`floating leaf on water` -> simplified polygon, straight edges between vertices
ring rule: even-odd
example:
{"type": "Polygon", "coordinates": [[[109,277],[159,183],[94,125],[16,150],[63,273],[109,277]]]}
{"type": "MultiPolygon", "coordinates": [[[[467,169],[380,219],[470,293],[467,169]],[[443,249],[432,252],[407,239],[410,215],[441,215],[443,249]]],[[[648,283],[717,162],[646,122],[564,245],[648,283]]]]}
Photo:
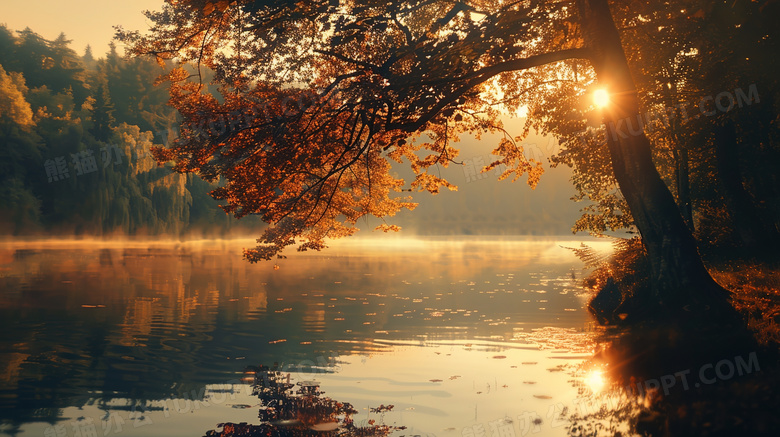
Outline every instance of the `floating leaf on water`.
{"type": "Polygon", "coordinates": [[[282,427],[295,426],[301,424],[301,421],[300,421],[296,419],[290,419],[286,420],[282,420],[272,421],[270,423],[276,426],[284,426],[282,427]]]}
{"type": "Polygon", "coordinates": [[[338,422],[326,422],[322,423],[316,424],[310,427],[311,430],[322,432],[331,431],[333,431],[337,429],[339,425],[338,422]]]}

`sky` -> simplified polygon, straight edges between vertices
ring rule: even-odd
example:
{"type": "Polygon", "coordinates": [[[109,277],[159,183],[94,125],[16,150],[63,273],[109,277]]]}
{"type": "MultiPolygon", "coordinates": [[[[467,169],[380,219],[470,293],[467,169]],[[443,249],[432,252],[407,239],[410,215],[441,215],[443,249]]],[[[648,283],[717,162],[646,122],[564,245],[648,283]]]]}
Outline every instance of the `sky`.
{"type": "MultiPolygon", "coordinates": [[[[86,46],[91,44],[95,58],[103,57],[108,50],[108,45],[114,35],[113,25],[121,25],[128,30],[146,30],[150,24],[141,12],[145,10],[159,10],[164,0],[124,0],[120,1],[104,0],[0,0],[0,23],[6,25],[12,31],[22,30],[27,27],[49,40],[55,39],[61,32],[65,32],[67,38],[72,40],[71,46],[79,55],[83,54],[86,46]]],[[[124,52],[121,44],[117,43],[120,53],[124,52]]]]}

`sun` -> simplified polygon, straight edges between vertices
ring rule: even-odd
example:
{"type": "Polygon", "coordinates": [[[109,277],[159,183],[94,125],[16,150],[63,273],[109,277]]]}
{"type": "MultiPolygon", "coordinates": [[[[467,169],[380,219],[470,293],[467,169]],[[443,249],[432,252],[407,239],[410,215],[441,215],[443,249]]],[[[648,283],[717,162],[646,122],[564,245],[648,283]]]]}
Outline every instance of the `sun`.
{"type": "Polygon", "coordinates": [[[598,370],[593,370],[595,371],[590,372],[585,379],[585,382],[592,392],[597,393],[601,391],[606,384],[606,382],[602,371],[598,370]]]}
{"type": "Polygon", "coordinates": [[[607,106],[610,102],[610,96],[608,92],[604,89],[596,89],[593,94],[593,99],[596,106],[602,108],[607,106]]]}

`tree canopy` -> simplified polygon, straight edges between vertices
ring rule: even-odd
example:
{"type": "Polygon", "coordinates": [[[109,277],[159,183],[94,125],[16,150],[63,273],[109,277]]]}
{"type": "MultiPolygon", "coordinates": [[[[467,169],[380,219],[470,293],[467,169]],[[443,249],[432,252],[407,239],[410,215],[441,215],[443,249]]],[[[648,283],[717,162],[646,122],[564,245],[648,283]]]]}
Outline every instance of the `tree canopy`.
{"type": "MultiPolygon", "coordinates": [[[[403,208],[414,208],[409,198],[394,194],[407,188],[405,182],[392,176],[389,160],[409,162],[416,174],[407,189],[435,191],[455,187],[435,174],[436,165],[449,166],[458,156],[452,144],[461,134],[503,130],[497,119],[500,109],[518,109],[527,83],[517,72],[585,55],[587,51],[563,36],[572,30],[566,20],[573,12],[570,7],[540,2],[503,4],[499,2],[365,2],[358,5],[324,1],[302,2],[192,2],[169,2],[161,12],[148,13],[156,24],[149,36],[124,31],[121,37],[132,44],[133,53],[152,53],[163,59],[191,61],[214,69],[220,87],[217,97],[182,69],[172,73],[172,104],[183,114],[182,134],[173,147],[156,151],[159,160],[175,160],[175,170],[197,172],[209,180],[224,178],[227,183],[213,194],[226,202],[225,209],[239,217],[257,213],[274,226],[266,231],[258,248],[247,252],[249,260],[268,259],[301,236],[305,241],[298,249],[322,248],[324,238],[351,234],[358,219],[366,215],[391,216],[403,208]],[[558,38],[553,51],[535,41],[558,38]],[[229,129],[203,129],[218,123],[231,125],[229,129]]],[[[541,163],[528,160],[509,133],[495,148],[506,168],[503,177],[527,176],[533,187],[542,171],[541,163]]]]}
{"type": "MultiPolygon", "coordinates": [[[[183,68],[170,72],[172,104],[183,116],[180,136],[172,146],[154,151],[159,162],[174,161],[176,172],[196,172],[208,180],[226,182],[212,194],[224,202],[223,209],[239,217],[252,214],[273,225],[246,255],[249,260],[269,259],[295,243],[300,250],[323,248],[323,238],[352,234],[358,219],[367,215],[385,217],[415,206],[401,191],[457,189],[437,175],[436,168],[459,162],[454,142],[463,134],[503,133],[503,139],[493,147],[496,159],[487,169],[504,165],[503,179],[525,177],[533,187],[543,171],[542,163],[526,158],[518,141],[532,129],[557,136],[563,151],[554,161],[575,168],[574,182],[583,197],[596,201],[575,228],[601,232],[637,224],[659,241],[663,233],[685,235],[668,204],[691,205],[684,187],[676,187],[674,198],[662,183],[641,184],[640,179],[667,177],[686,168],[681,153],[690,149],[691,126],[670,125],[650,134],[654,147],[647,140],[635,148],[623,140],[610,147],[601,117],[615,121],[650,109],[675,108],[684,98],[733,89],[760,68],[729,67],[734,51],[713,51],[711,34],[717,29],[732,48],[759,43],[759,53],[777,43],[772,29],[763,17],[777,6],[772,2],[729,1],[735,19],[728,19],[728,5],[689,0],[664,2],[580,0],[472,1],[230,1],[168,0],[161,11],[147,13],[154,25],[146,34],[119,29],[119,38],[130,44],[131,53],[197,65],[197,75],[183,68]],[[527,112],[525,132],[508,133],[499,121],[499,113],[527,112]],[[714,82],[697,69],[712,61],[712,53],[731,79],[714,82]],[[603,114],[592,103],[591,92],[605,86],[616,100],[603,114]],[[416,174],[410,182],[394,177],[390,162],[408,163],[416,174]],[[216,90],[202,79],[206,67],[215,73],[216,90]],[[617,24],[623,40],[602,31],[617,24]],[[664,216],[670,225],[660,225],[651,218],[664,216]],[[674,159],[664,162],[667,150],[674,159]],[[628,71],[624,49],[633,72],[628,71]],[[652,152],[655,163],[644,156],[652,152]]],[[[698,260],[692,238],[682,236],[687,252],[698,260]]],[[[775,86],[764,71],[765,83],[775,86]]],[[[396,229],[387,223],[382,230],[396,229]]],[[[706,119],[697,129],[706,129],[706,119]]]]}

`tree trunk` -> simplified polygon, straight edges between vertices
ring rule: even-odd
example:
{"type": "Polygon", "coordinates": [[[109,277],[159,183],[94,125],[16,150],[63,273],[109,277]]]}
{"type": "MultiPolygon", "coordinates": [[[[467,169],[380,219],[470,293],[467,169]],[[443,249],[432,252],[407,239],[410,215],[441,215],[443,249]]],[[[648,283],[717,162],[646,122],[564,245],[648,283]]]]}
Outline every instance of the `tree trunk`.
{"type": "Polygon", "coordinates": [[[677,147],[674,149],[675,167],[675,178],[677,189],[677,200],[678,206],[689,229],[693,233],[694,227],[690,189],[689,172],[688,151],[682,147],[677,147]]]}
{"type": "Polygon", "coordinates": [[[642,302],[660,304],[663,309],[676,313],[681,309],[702,314],[714,316],[733,311],[726,299],[728,292],[716,284],[703,265],[694,239],[681,214],[670,191],[661,178],[652,160],[650,143],[642,129],[637,92],[607,0],[579,0],[578,5],[585,39],[592,52],[591,60],[599,82],[609,90],[611,102],[604,112],[604,121],[607,127],[607,140],[614,172],[621,191],[626,200],[647,251],[649,259],[652,289],[651,296],[635,296],[642,302]]]}

